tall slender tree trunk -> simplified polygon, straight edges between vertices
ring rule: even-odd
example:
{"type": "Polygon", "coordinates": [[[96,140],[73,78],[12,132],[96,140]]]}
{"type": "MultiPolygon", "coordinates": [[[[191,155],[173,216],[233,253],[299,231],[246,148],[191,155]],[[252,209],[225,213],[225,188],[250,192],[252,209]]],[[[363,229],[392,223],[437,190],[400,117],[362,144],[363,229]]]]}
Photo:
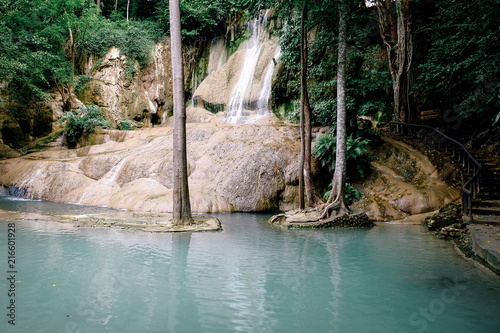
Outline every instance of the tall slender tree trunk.
{"type": "Polygon", "coordinates": [[[127,1],[127,5],[126,18],[128,24],[129,21],[129,10],[130,0],[127,1]]]}
{"type": "Polygon", "coordinates": [[[181,34],[180,13],[179,0],[170,0],[170,17],[172,72],[173,82],[174,131],[173,136],[173,201],[173,220],[175,224],[187,225],[193,223],[190,204],[188,184],[186,134],[186,114],[184,96],[184,80],[182,50],[181,34]]]}
{"type": "Polygon", "coordinates": [[[115,6],[114,9],[116,13],[118,6],[118,0],[116,0],[115,2],[115,6]]]}
{"type": "Polygon", "coordinates": [[[398,95],[397,97],[398,103],[396,111],[399,116],[399,119],[403,122],[407,122],[409,117],[408,100],[408,92],[409,74],[411,63],[412,50],[411,48],[410,19],[409,6],[410,0],[400,0],[396,2],[397,6],[397,33],[398,37],[397,52],[397,62],[398,66],[396,79],[398,80],[398,95]]]}
{"type": "MultiPolygon", "coordinates": [[[[300,45],[301,71],[300,79],[301,85],[301,108],[300,112],[301,118],[301,163],[303,176],[303,182],[309,206],[313,207],[323,203],[322,202],[316,192],[312,179],[311,170],[311,162],[312,158],[311,145],[312,136],[311,135],[311,110],[308,96],[307,83],[307,66],[308,54],[307,31],[305,23],[307,19],[308,9],[307,0],[304,0],[303,3],[301,17],[301,41],[300,45]]],[[[299,186],[300,184],[300,176],[299,178],[299,186]]]]}
{"type": "Polygon", "coordinates": [[[410,12],[409,10],[410,0],[396,0],[394,6],[390,0],[378,0],[377,4],[378,20],[382,39],[387,51],[389,69],[393,85],[393,94],[395,115],[398,120],[404,122],[408,121],[409,111],[408,103],[409,83],[409,72],[412,58],[410,12]]]}
{"type": "Polygon", "coordinates": [[[345,199],[346,175],[346,143],[347,139],[346,128],[346,58],[347,32],[346,15],[347,11],[346,0],[341,0],[339,7],[339,32],[338,55],[337,90],[337,125],[336,148],[336,158],[335,169],[332,184],[332,190],[325,209],[323,210],[322,218],[327,218],[331,216],[331,212],[335,210],[337,215],[341,215],[349,212],[345,199]]]}
{"type": "Polygon", "coordinates": [[[305,100],[303,83],[305,77],[304,68],[303,52],[304,44],[305,17],[304,13],[305,2],[302,7],[301,20],[301,36],[300,47],[301,69],[300,79],[301,83],[301,95],[300,112],[299,110],[300,118],[300,132],[301,146],[299,164],[298,170],[299,174],[298,176],[299,182],[299,189],[298,193],[299,197],[299,210],[305,210],[304,191],[304,178],[305,156],[305,145],[306,147],[305,138],[305,133],[304,108],[304,104],[305,100]]]}

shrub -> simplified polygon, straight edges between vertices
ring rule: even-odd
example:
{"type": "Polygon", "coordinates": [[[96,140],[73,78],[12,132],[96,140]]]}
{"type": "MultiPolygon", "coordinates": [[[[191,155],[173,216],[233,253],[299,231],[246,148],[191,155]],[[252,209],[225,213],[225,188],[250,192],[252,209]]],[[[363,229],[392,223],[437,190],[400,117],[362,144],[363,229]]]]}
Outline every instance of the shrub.
{"type": "Polygon", "coordinates": [[[133,124],[126,118],[122,118],[118,126],[120,130],[134,130],[135,128],[133,124]]]}
{"type": "Polygon", "coordinates": [[[78,141],[83,135],[87,135],[93,133],[96,127],[102,127],[106,128],[109,127],[110,122],[104,119],[104,114],[98,105],[90,105],[86,106],[84,105],[77,109],[65,112],[58,122],[61,123],[66,122],[64,133],[66,136],[68,148],[75,148],[78,141]]]}
{"type": "MultiPolygon", "coordinates": [[[[346,182],[345,195],[346,202],[349,206],[350,205],[355,201],[361,199],[361,194],[359,190],[355,188],[350,184],[346,182]]],[[[329,189],[323,196],[326,201],[330,196],[331,192],[332,183],[330,183],[329,189]]]]}
{"type": "MultiPolygon", "coordinates": [[[[347,178],[351,181],[355,181],[361,178],[364,178],[370,169],[370,162],[373,157],[369,154],[367,145],[370,143],[370,139],[364,139],[360,137],[355,138],[351,135],[347,137],[347,150],[346,154],[347,160],[347,178]]],[[[335,170],[336,137],[330,134],[322,136],[315,140],[316,144],[313,149],[313,155],[319,162],[331,172],[335,170]]]]}

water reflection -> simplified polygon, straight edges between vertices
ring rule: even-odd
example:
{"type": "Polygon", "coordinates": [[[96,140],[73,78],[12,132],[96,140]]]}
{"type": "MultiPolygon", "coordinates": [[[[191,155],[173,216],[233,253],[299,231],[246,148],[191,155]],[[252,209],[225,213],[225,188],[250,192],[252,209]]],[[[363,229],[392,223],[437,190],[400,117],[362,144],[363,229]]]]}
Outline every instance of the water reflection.
{"type": "MultiPolygon", "coordinates": [[[[248,331],[253,332],[301,332],[305,331],[362,332],[387,332],[416,331],[423,327],[422,317],[411,316],[422,308],[437,306],[443,290],[456,280],[465,281],[459,295],[426,324],[429,332],[468,332],[472,331],[493,332],[499,306],[500,281],[464,260],[448,245],[416,227],[391,225],[376,227],[370,230],[291,230],[283,233],[265,224],[266,216],[247,214],[221,214],[224,232],[163,234],[143,233],[105,229],[69,229],[67,225],[44,222],[17,222],[20,270],[20,298],[19,326],[13,328],[0,321],[0,331],[25,332],[218,332],[248,331]]],[[[5,247],[5,223],[0,223],[0,248],[5,247]]],[[[3,278],[0,283],[0,292],[7,287],[3,278]]]]}

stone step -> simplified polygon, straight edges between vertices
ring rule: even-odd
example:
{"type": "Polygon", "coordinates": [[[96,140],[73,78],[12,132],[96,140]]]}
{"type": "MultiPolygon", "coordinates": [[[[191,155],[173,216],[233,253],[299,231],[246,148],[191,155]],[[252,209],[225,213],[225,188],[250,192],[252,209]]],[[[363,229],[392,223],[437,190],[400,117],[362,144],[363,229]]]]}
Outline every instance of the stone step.
{"type": "Polygon", "coordinates": [[[491,161],[483,161],[479,160],[479,164],[480,162],[482,166],[485,167],[485,166],[490,167],[490,166],[492,167],[496,167],[497,165],[497,164],[491,161]]]}
{"type": "Polygon", "coordinates": [[[500,190],[500,184],[497,184],[493,183],[491,184],[481,184],[480,189],[480,193],[484,193],[499,192],[500,190]]]}
{"type": "Polygon", "coordinates": [[[500,170],[494,169],[482,169],[481,173],[483,174],[481,175],[492,177],[500,177],[500,170]]]}
{"type": "Polygon", "coordinates": [[[482,176],[480,180],[480,183],[485,185],[490,184],[495,184],[500,183],[500,178],[498,177],[494,177],[482,176]]]}
{"type": "Polygon", "coordinates": [[[481,193],[476,196],[476,200],[486,201],[493,200],[500,200],[500,195],[491,194],[481,193]]]}
{"type": "Polygon", "coordinates": [[[500,176],[496,175],[492,175],[487,173],[482,173],[481,176],[481,181],[487,182],[492,181],[500,181],[500,176]]]}
{"type": "Polygon", "coordinates": [[[500,198],[500,190],[496,189],[488,188],[481,188],[479,194],[477,195],[481,198],[485,199],[485,197],[488,197],[490,199],[500,198]]]}
{"type": "Polygon", "coordinates": [[[496,216],[489,216],[477,215],[473,215],[473,221],[470,223],[477,224],[485,224],[496,225],[500,225],[500,217],[496,216]]]}
{"type": "Polygon", "coordinates": [[[473,203],[473,207],[500,207],[500,199],[498,200],[473,200],[472,205],[473,203]]]}
{"type": "Polygon", "coordinates": [[[495,181],[491,181],[493,182],[481,183],[480,186],[480,190],[482,191],[486,190],[490,190],[499,189],[500,184],[495,181]]]}
{"type": "Polygon", "coordinates": [[[474,214],[490,216],[500,216],[500,207],[477,207],[473,205],[472,212],[474,214]]]}

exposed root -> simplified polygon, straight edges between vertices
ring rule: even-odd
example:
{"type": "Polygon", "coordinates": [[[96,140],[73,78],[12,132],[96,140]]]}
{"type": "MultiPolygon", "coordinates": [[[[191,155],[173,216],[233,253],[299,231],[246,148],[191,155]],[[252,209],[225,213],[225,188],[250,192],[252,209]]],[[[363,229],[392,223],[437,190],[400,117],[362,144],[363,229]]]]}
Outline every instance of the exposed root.
{"type": "Polygon", "coordinates": [[[343,215],[349,213],[349,210],[345,204],[343,199],[341,196],[337,196],[337,197],[333,202],[329,203],[327,203],[321,214],[321,218],[322,220],[327,219],[333,216],[332,211],[335,211],[335,215],[343,215]]]}

